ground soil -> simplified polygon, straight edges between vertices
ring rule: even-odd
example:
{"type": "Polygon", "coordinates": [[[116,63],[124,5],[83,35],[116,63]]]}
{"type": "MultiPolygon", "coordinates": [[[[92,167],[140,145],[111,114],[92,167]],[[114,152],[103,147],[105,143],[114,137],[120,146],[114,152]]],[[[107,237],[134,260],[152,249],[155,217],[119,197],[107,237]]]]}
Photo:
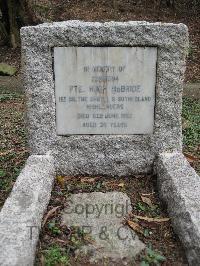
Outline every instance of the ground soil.
{"type": "MultiPolygon", "coordinates": [[[[6,63],[11,65],[15,67],[16,67],[17,71],[15,75],[16,76],[18,76],[20,74],[21,58],[21,52],[19,47],[15,49],[12,48],[8,46],[0,46],[0,63],[6,63]]],[[[1,86],[1,82],[0,84],[1,86]]]]}
{"type": "MultiPolygon", "coordinates": [[[[161,219],[168,217],[165,207],[161,203],[156,188],[156,177],[151,175],[146,175],[142,176],[134,176],[127,178],[116,178],[94,177],[66,177],[58,176],[53,190],[51,199],[45,216],[44,217],[45,223],[40,234],[40,240],[38,246],[36,265],[42,265],[45,261],[45,250],[48,250],[51,246],[56,245],[69,251],[71,265],[94,265],[89,263],[87,257],[81,257],[81,262],[79,256],[75,255],[76,246],[73,250],[73,244],[70,237],[71,229],[65,226],[61,226],[61,214],[63,209],[68,203],[67,197],[73,193],[86,193],[96,191],[106,192],[109,191],[118,191],[127,193],[131,200],[133,210],[132,214],[124,220],[125,224],[127,221],[133,221],[141,228],[137,232],[139,237],[147,246],[152,245],[152,249],[165,256],[166,260],[162,265],[175,265],[187,265],[187,263],[183,249],[178,238],[174,232],[170,221],[162,222],[151,222],[144,220],[136,219],[134,215],[161,219]],[[55,232],[49,225],[54,223],[54,228],[58,228],[55,232]],[[147,205],[142,197],[148,198],[149,203],[147,205]],[[49,215],[57,206],[59,208],[49,216],[49,215]]],[[[146,253],[142,253],[132,265],[139,265],[144,259],[146,253]]],[[[104,265],[99,262],[97,265],[104,265]]]]}
{"type": "Polygon", "coordinates": [[[25,113],[25,99],[24,95],[16,92],[14,93],[6,88],[0,87],[0,137],[1,135],[0,142],[0,209],[3,204],[5,200],[10,192],[15,181],[21,170],[24,165],[24,163],[28,156],[28,152],[26,140],[26,132],[24,119],[25,113]]]}

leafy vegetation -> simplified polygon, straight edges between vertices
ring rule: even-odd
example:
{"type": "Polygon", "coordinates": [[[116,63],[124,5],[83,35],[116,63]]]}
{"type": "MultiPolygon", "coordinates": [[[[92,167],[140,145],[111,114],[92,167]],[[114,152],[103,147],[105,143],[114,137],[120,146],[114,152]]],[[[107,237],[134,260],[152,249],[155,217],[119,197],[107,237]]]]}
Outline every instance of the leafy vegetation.
{"type": "Polygon", "coordinates": [[[39,257],[36,258],[35,265],[40,266],[42,261],[44,266],[67,265],[72,265],[71,260],[75,255],[75,251],[79,248],[85,244],[90,243],[91,239],[90,236],[78,227],[74,226],[75,227],[68,227],[59,225],[54,219],[44,227],[47,235],[49,239],[46,243],[44,248],[40,247],[38,251],[39,257]],[[64,239],[59,243],[56,241],[57,237],[64,239]]]}
{"type": "Polygon", "coordinates": [[[163,262],[166,261],[166,258],[159,253],[153,250],[151,245],[149,245],[149,249],[148,247],[145,252],[145,256],[143,256],[142,261],[140,265],[142,266],[159,265],[163,262]]]}
{"type": "Polygon", "coordinates": [[[200,143],[200,101],[188,98],[184,98],[183,101],[183,108],[182,112],[183,124],[183,137],[184,149],[191,151],[197,151],[198,153],[198,146],[200,143]]]}
{"type": "Polygon", "coordinates": [[[49,249],[44,251],[44,257],[45,265],[47,266],[60,265],[58,264],[65,265],[69,265],[69,257],[65,249],[62,248],[56,245],[52,245],[49,249]]]}
{"type": "Polygon", "coordinates": [[[55,221],[51,221],[53,222],[48,223],[48,227],[52,232],[53,234],[58,235],[62,232],[60,230],[58,226],[57,228],[55,221]]]}
{"type": "Polygon", "coordinates": [[[16,100],[18,98],[22,98],[21,95],[22,94],[16,93],[12,92],[14,93],[1,93],[0,96],[0,102],[3,102],[11,100],[16,100]]]}

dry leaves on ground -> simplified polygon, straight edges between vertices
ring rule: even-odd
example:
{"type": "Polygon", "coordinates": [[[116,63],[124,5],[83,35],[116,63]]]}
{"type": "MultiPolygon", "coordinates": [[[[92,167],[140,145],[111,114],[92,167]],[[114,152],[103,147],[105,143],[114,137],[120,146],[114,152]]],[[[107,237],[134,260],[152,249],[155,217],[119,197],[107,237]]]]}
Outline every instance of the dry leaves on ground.
{"type": "Polygon", "coordinates": [[[42,225],[43,228],[49,218],[58,210],[56,209],[58,209],[62,206],[57,206],[53,208],[46,214],[46,216],[44,218],[42,225]]]}
{"type": "Polygon", "coordinates": [[[142,201],[148,205],[149,207],[153,208],[154,207],[152,203],[150,198],[142,196],[141,197],[142,201]]]}
{"type": "Polygon", "coordinates": [[[143,229],[138,223],[128,220],[126,220],[126,222],[130,228],[137,232],[142,233],[140,234],[145,234],[143,233],[143,229]]]}
{"type": "Polygon", "coordinates": [[[134,217],[140,220],[144,220],[148,222],[160,222],[158,223],[163,222],[167,222],[171,219],[169,218],[154,218],[143,216],[134,215],[134,217]]]}

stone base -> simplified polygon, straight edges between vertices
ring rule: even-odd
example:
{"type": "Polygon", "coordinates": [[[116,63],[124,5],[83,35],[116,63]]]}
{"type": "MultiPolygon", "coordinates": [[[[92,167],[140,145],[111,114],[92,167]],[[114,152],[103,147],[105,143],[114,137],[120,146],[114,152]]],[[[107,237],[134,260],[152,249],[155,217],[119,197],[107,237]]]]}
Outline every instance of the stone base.
{"type": "Polygon", "coordinates": [[[190,265],[194,265],[195,266],[200,264],[200,178],[189,164],[185,157],[180,153],[162,153],[159,157],[157,164],[158,185],[160,197],[166,202],[168,209],[169,214],[171,218],[174,229],[178,235],[185,249],[187,258],[190,265]]]}

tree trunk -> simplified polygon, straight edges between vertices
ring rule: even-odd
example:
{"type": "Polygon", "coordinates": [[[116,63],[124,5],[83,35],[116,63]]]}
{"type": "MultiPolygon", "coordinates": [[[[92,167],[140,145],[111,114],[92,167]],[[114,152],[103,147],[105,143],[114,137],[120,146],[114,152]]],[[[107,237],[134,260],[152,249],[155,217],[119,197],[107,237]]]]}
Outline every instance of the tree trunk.
{"type": "Polygon", "coordinates": [[[6,31],[9,38],[10,45],[14,48],[16,48],[20,43],[20,39],[19,30],[22,25],[24,25],[25,9],[25,0],[0,0],[0,7],[2,14],[2,26],[3,24],[2,29],[4,25],[4,28],[6,31]]]}
{"type": "Polygon", "coordinates": [[[18,46],[19,42],[19,30],[16,19],[16,5],[15,0],[7,0],[8,8],[9,19],[10,31],[10,41],[13,48],[16,48],[18,46]]]}

